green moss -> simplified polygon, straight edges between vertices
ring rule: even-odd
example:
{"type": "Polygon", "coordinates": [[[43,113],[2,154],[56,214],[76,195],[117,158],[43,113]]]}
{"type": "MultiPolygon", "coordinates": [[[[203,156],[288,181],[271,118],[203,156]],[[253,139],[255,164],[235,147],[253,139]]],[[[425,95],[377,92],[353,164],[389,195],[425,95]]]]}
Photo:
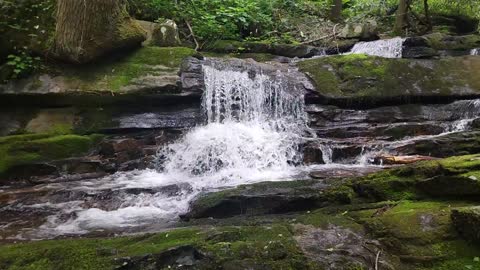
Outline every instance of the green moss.
{"type": "Polygon", "coordinates": [[[30,135],[19,135],[3,137],[0,138],[0,174],[6,173],[8,169],[16,165],[27,164],[33,162],[46,161],[72,157],[85,154],[89,151],[94,144],[99,141],[101,136],[97,135],[88,136],[68,135],[36,134],[30,135]]]}
{"type": "Polygon", "coordinates": [[[136,79],[150,75],[164,75],[176,76],[183,59],[189,56],[197,54],[193,49],[181,47],[144,47],[128,55],[120,58],[112,59],[107,59],[101,62],[80,67],[66,67],[58,72],[65,77],[65,81],[68,89],[87,91],[118,91],[132,83],[136,79]]]}
{"type": "Polygon", "coordinates": [[[52,270],[57,269],[61,270],[66,269],[112,269],[114,265],[114,258],[118,257],[133,256],[160,252],[172,247],[194,243],[204,235],[200,231],[195,229],[184,229],[165,233],[158,234],[119,238],[101,239],[80,239],[49,241],[32,242],[23,244],[6,245],[0,246],[0,269],[33,269],[38,270],[45,269],[52,270]]]}
{"type": "Polygon", "coordinates": [[[464,269],[462,268],[445,268],[449,266],[464,266],[466,262],[473,262],[473,258],[479,254],[480,250],[479,246],[473,246],[459,239],[451,224],[450,212],[453,207],[468,205],[468,203],[456,202],[426,201],[403,201],[393,207],[352,212],[347,214],[359,222],[364,224],[368,231],[383,243],[390,252],[400,257],[404,269],[464,269]]]}
{"type": "Polygon", "coordinates": [[[312,264],[305,258],[297,246],[290,227],[279,224],[270,226],[236,227],[222,227],[205,230],[193,228],[176,230],[158,234],[105,239],[86,239],[31,242],[31,243],[0,246],[0,269],[112,269],[114,265],[114,259],[129,256],[138,256],[158,253],[170,248],[183,245],[193,245],[213,258],[214,263],[211,267],[222,265],[246,264],[263,265],[272,269],[319,269],[311,268],[312,264]]]}
{"type": "Polygon", "coordinates": [[[363,98],[367,97],[386,98],[412,96],[446,96],[459,93],[459,89],[470,89],[470,93],[475,93],[480,90],[480,79],[474,74],[480,65],[480,60],[469,57],[464,59],[448,58],[436,60],[391,59],[358,54],[344,55],[327,57],[302,61],[298,63],[300,70],[307,73],[312,80],[320,94],[331,97],[342,98],[363,98]]]}

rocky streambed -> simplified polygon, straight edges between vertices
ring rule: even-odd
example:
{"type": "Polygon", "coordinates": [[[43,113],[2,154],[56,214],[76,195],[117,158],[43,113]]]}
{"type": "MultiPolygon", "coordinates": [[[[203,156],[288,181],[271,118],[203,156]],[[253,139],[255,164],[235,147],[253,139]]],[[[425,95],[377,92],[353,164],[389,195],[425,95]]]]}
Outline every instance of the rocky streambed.
{"type": "MultiPolygon", "coordinates": [[[[264,65],[251,60],[220,60],[215,76],[225,76],[221,81],[204,80],[205,60],[191,51],[180,57],[174,49],[147,48],[127,58],[113,59],[107,65],[79,72],[67,70],[28,79],[1,88],[2,101],[0,151],[0,238],[0,268],[79,269],[153,269],[176,268],[201,269],[477,269],[479,265],[477,198],[480,192],[478,122],[480,112],[479,57],[475,56],[448,57],[437,60],[390,59],[360,55],[335,56],[288,63],[270,62],[264,65]],[[255,129],[255,136],[248,138],[250,130],[233,124],[226,129],[208,129],[210,115],[202,96],[209,83],[224,84],[225,80],[242,82],[230,89],[236,89],[250,80],[249,88],[276,93],[264,98],[275,104],[273,97],[287,95],[277,89],[294,89],[305,96],[301,108],[273,106],[251,115],[291,115],[301,109],[305,114],[287,121],[305,120],[306,127],[292,134],[277,129],[263,141],[256,141],[266,128],[255,129]],[[249,139],[236,144],[248,150],[241,157],[272,153],[275,161],[281,160],[277,151],[293,140],[299,140],[281,154],[296,148],[302,160],[295,155],[281,164],[269,163],[259,177],[245,177],[259,172],[231,172],[221,177],[192,170],[189,174],[161,174],[168,166],[169,151],[180,151],[182,145],[191,145],[184,152],[192,153],[209,138],[212,133],[217,139],[237,134],[249,139]],[[404,165],[405,157],[414,157],[422,162],[404,165]],[[283,81],[275,86],[261,86],[270,81],[283,81]],[[29,240],[52,239],[58,240],[33,242],[29,240]],[[230,181],[229,175],[242,176],[230,181]]],[[[252,97],[247,104],[235,101],[250,97],[243,90],[228,92],[239,97],[222,110],[211,109],[223,121],[225,108],[233,108],[231,116],[237,117],[257,104],[252,97]]],[[[208,153],[217,153],[230,149],[223,144],[208,153]]],[[[221,170],[228,167],[224,160],[212,163],[221,170]]],[[[180,164],[188,164],[187,156],[182,156],[180,164]]],[[[286,96],[294,104],[295,96],[286,96]]]]}

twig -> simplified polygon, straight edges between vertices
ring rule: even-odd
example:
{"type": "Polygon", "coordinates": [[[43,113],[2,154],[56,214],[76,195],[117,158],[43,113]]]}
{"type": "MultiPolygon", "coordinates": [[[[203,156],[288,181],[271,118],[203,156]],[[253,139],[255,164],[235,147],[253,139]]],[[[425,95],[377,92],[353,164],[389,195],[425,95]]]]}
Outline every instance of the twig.
{"type": "Polygon", "coordinates": [[[333,33],[331,34],[326,35],[321,37],[314,40],[306,41],[300,44],[303,44],[301,45],[309,44],[325,39],[333,37],[336,39],[337,34],[336,32],[336,28],[338,25],[339,24],[335,24],[333,28],[333,33]]]}
{"type": "Polygon", "coordinates": [[[378,270],[378,265],[381,252],[382,251],[378,251],[377,255],[376,256],[375,266],[375,270],[378,270]]]}
{"type": "Polygon", "coordinates": [[[195,36],[194,32],[190,24],[186,19],[185,21],[187,26],[196,45],[195,50],[196,51],[197,51],[201,48],[200,47],[199,43],[195,36]]]}

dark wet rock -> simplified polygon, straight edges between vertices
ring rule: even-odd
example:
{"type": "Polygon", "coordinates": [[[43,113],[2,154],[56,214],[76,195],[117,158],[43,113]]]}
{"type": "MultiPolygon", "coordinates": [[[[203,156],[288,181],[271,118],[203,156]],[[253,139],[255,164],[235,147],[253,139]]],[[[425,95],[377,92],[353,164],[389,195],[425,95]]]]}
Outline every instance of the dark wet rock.
{"type": "Polygon", "coordinates": [[[442,136],[423,140],[419,140],[407,145],[398,147],[396,151],[400,153],[403,153],[408,155],[413,154],[426,155],[440,158],[444,157],[464,155],[478,153],[480,150],[480,133],[476,131],[464,132],[448,134],[442,136]]]}
{"type": "Polygon", "coordinates": [[[192,246],[180,246],[178,247],[169,249],[163,252],[155,254],[149,254],[141,256],[121,258],[115,259],[115,264],[119,265],[114,269],[124,270],[162,269],[212,269],[212,260],[206,255],[192,246]]]}
{"type": "Polygon", "coordinates": [[[207,50],[220,53],[269,53],[275,55],[289,57],[308,58],[317,55],[321,55],[325,54],[325,49],[308,45],[275,44],[269,44],[258,42],[244,42],[224,40],[220,40],[212,44],[207,50]]]}
{"type": "Polygon", "coordinates": [[[354,45],[360,41],[359,39],[338,39],[331,42],[325,46],[326,48],[325,50],[327,55],[332,55],[345,53],[350,51],[354,46],[354,45]]]}
{"type": "Polygon", "coordinates": [[[412,58],[419,59],[428,58],[432,58],[440,55],[439,54],[438,51],[432,48],[428,47],[424,46],[426,47],[411,47],[403,48],[402,53],[402,57],[405,58],[412,58]]]}
{"type": "Polygon", "coordinates": [[[323,55],[325,54],[325,50],[324,49],[312,46],[304,45],[274,45],[270,53],[281,56],[293,58],[295,57],[302,58],[308,58],[319,55],[323,55]]]}
{"type": "Polygon", "coordinates": [[[204,81],[202,67],[201,57],[187,57],[182,63],[180,67],[180,79],[182,86],[182,90],[190,92],[202,92],[204,88],[204,81]]]}
{"type": "Polygon", "coordinates": [[[58,168],[52,164],[42,163],[34,163],[30,164],[24,164],[11,167],[6,174],[7,174],[9,179],[13,181],[16,180],[25,180],[30,181],[35,178],[43,177],[48,176],[58,176],[59,172],[58,168]]]}
{"type": "Polygon", "coordinates": [[[480,181],[475,174],[468,176],[467,175],[463,176],[455,176],[441,175],[420,181],[417,183],[417,187],[427,194],[438,197],[448,197],[450,196],[458,198],[460,196],[464,198],[469,197],[476,197],[480,196],[480,181]]]}
{"type": "Polygon", "coordinates": [[[188,213],[181,217],[187,220],[191,218],[209,218],[207,217],[220,218],[231,217],[237,215],[251,215],[274,214],[299,211],[307,210],[321,207],[327,205],[330,198],[322,192],[328,186],[320,181],[307,180],[303,181],[283,182],[268,182],[251,185],[247,185],[228,190],[206,194],[202,195],[193,202],[188,213]]]}
{"type": "Polygon", "coordinates": [[[393,265],[389,263],[386,256],[382,255],[382,248],[379,242],[368,238],[360,232],[355,232],[349,229],[331,225],[324,229],[311,226],[299,225],[295,225],[296,234],[295,239],[302,250],[308,257],[315,261],[325,269],[329,270],[340,269],[369,269],[376,264],[378,253],[380,255],[377,262],[379,269],[394,269],[393,265]]]}
{"type": "Polygon", "coordinates": [[[464,238],[469,241],[474,241],[472,242],[480,243],[480,207],[477,206],[473,207],[466,207],[454,209],[451,212],[451,216],[453,224],[455,228],[459,233],[464,238]]]}

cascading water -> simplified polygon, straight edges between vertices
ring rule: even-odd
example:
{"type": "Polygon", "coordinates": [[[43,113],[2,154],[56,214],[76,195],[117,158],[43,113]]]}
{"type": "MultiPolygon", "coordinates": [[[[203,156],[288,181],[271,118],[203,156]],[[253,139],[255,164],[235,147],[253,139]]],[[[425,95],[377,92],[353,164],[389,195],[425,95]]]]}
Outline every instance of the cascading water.
{"type": "Polygon", "coordinates": [[[354,45],[350,53],[355,54],[365,54],[374,56],[378,56],[388,58],[402,58],[403,45],[404,39],[399,37],[390,39],[373,41],[369,42],[360,42],[354,45]]]}
{"type": "Polygon", "coordinates": [[[480,48],[475,48],[477,49],[472,49],[470,52],[471,55],[480,55],[480,48]]]}
{"type": "MultiPolygon", "coordinates": [[[[208,60],[203,67],[205,86],[202,107],[207,119],[206,125],[193,128],[181,139],[161,149],[158,154],[158,170],[137,171],[128,173],[119,173],[101,180],[77,183],[67,183],[62,189],[89,192],[94,196],[105,198],[115,193],[113,206],[106,207],[99,203],[92,203],[87,206],[81,200],[59,205],[50,204],[49,207],[58,209],[60,213],[50,216],[47,222],[31,235],[26,237],[37,237],[46,238],[58,235],[73,234],[82,234],[98,230],[123,231],[140,227],[142,231],[153,230],[157,227],[176,219],[178,215],[187,211],[191,200],[201,192],[255,182],[281,180],[297,174],[296,166],[303,160],[299,149],[303,133],[306,129],[306,114],[304,108],[304,93],[291,82],[299,80],[285,79],[289,71],[280,72],[270,69],[267,74],[257,66],[250,66],[244,62],[234,67],[219,60],[208,60]]],[[[45,205],[35,205],[31,207],[45,207],[45,205]]]]}

